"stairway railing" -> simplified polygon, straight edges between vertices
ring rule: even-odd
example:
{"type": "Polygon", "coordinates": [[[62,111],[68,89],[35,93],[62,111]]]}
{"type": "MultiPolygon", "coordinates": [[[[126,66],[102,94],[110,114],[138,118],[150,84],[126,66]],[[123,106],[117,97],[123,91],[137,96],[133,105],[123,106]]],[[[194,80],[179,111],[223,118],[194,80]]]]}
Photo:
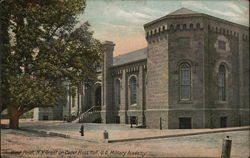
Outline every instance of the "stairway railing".
{"type": "Polygon", "coordinates": [[[73,122],[80,122],[80,119],[81,121],[84,117],[85,116],[89,115],[90,113],[99,112],[101,111],[101,106],[93,106],[86,111],[78,116],[73,122]]]}

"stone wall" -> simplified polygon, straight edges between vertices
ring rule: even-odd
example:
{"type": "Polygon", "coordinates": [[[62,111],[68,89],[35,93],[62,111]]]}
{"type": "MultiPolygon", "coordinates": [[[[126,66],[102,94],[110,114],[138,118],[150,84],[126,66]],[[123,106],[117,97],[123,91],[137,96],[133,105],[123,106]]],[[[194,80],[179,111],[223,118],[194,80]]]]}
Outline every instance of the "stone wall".
{"type": "Polygon", "coordinates": [[[152,128],[159,128],[159,120],[161,116],[163,128],[179,128],[179,119],[185,117],[191,118],[191,122],[192,128],[215,128],[221,126],[222,117],[226,117],[227,126],[236,126],[249,124],[249,117],[246,116],[249,114],[249,45],[248,28],[243,26],[239,25],[206,15],[202,14],[190,15],[168,16],[144,25],[146,33],[146,38],[148,42],[148,58],[147,73],[148,79],[146,103],[146,117],[147,127],[152,128]],[[179,78],[180,74],[179,69],[179,65],[183,62],[187,62],[191,67],[191,100],[180,100],[179,78]],[[218,66],[223,63],[226,67],[226,101],[218,101],[218,66]],[[219,41],[225,41],[225,49],[221,50],[219,47],[219,41]]]}
{"type": "MultiPolygon", "coordinates": [[[[145,94],[144,96],[146,80],[145,76],[146,68],[146,60],[142,60],[137,62],[124,65],[117,66],[112,68],[113,84],[113,89],[114,91],[114,86],[115,80],[119,79],[120,81],[120,93],[121,101],[120,105],[115,105],[114,98],[113,99],[113,121],[116,122],[116,118],[119,117],[120,119],[120,123],[131,123],[131,117],[136,117],[137,121],[137,124],[143,125],[145,120],[144,114],[145,106],[145,94]],[[137,96],[136,104],[131,105],[130,102],[130,86],[129,81],[132,76],[134,76],[135,77],[137,82],[136,85],[137,92],[136,96],[137,96]]],[[[115,95],[113,92],[113,96],[115,95]]]]}

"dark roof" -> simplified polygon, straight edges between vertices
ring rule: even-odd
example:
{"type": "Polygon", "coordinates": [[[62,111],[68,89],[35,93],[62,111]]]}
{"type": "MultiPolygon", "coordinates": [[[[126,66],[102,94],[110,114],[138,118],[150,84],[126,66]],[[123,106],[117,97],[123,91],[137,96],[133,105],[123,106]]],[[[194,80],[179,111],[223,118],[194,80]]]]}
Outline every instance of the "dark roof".
{"type": "Polygon", "coordinates": [[[122,65],[124,64],[133,62],[145,59],[147,58],[147,48],[144,48],[131,52],[121,55],[117,56],[113,58],[113,66],[122,65]]]}

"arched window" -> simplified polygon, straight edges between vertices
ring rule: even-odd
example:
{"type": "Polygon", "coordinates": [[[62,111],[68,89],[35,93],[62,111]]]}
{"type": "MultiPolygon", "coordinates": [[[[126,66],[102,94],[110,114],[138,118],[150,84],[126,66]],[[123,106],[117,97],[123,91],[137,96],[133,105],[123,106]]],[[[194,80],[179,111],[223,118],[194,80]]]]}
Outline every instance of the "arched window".
{"type": "Polygon", "coordinates": [[[218,96],[220,101],[224,101],[226,100],[225,85],[226,85],[225,80],[226,72],[225,67],[224,65],[220,65],[219,68],[219,73],[218,82],[219,92],[218,96]]]}
{"type": "Polygon", "coordinates": [[[186,29],[187,25],[186,27],[186,24],[183,24],[183,29],[186,29]]]}
{"type": "Polygon", "coordinates": [[[137,93],[136,78],[135,76],[134,76],[130,78],[130,104],[136,104],[137,93]]]}
{"type": "Polygon", "coordinates": [[[120,105],[120,81],[121,80],[117,79],[115,81],[115,105],[118,105],[116,106],[120,105]]]}
{"type": "Polygon", "coordinates": [[[172,23],[170,26],[170,31],[173,31],[174,29],[174,27],[172,23]]]}
{"type": "Polygon", "coordinates": [[[193,24],[190,24],[190,29],[193,29],[193,24]]]}
{"type": "Polygon", "coordinates": [[[197,23],[196,26],[197,29],[200,29],[200,23],[197,23]]]}
{"type": "Polygon", "coordinates": [[[183,63],[181,64],[179,70],[180,68],[180,100],[190,100],[191,98],[191,76],[190,65],[187,63],[183,63]]]}

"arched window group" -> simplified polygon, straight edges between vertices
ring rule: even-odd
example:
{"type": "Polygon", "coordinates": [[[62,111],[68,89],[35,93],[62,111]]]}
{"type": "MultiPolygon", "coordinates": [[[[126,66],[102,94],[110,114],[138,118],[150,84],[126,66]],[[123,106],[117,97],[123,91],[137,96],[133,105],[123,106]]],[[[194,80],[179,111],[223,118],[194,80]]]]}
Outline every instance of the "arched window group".
{"type": "Polygon", "coordinates": [[[180,70],[180,100],[190,100],[191,98],[191,72],[190,70],[191,68],[189,64],[185,62],[186,63],[182,63],[179,68],[180,70]]]}
{"type": "Polygon", "coordinates": [[[225,79],[226,81],[226,70],[224,65],[220,65],[219,67],[218,78],[218,99],[221,101],[225,101],[226,99],[226,95],[225,90],[226,84],[225,79]]]}
{"type": "Polygon", "coordinates": [[[137,77],[133,76],[131,77],[129,83],[130,81],[130,104],[136,104],[137,100],[136,102],[137,98],[137,88],[136,84],[137,80],[136,82],[136,78],[137,77]]]}
{"type": "Polygon", "coordinates": [[[115,84],[115,105],[120,105],[120,80],[118,79],[116,79],[115,84]]]}

